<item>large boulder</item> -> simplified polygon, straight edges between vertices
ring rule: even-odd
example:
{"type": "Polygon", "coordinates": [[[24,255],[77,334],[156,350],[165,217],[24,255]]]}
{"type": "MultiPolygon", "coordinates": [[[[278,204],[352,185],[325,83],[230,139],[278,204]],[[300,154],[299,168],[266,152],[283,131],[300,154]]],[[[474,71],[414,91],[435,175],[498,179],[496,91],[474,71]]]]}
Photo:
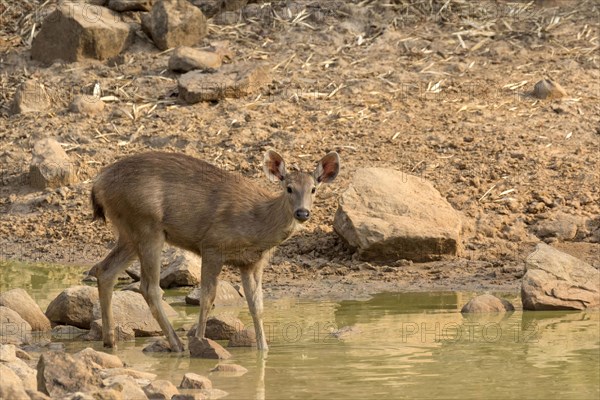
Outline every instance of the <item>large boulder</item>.
{"type": "Polygon", "coordinates": [[[121,21],[117,14],[107,8],[99,6],[91,6],[86,4],[72,2],[58,5],[55,10],[44,20],[40,31],[34,39],[32,43],[31,55],[33,59],[46,63],[51,63],[58,59],[67,62],[73,62],[88,58],[103,60],[116,56],[124,50],[131,44],[134,37],[134,32],[128,24],[121,21]]]}
{"type": "Polygon", "coordinates": [[[133,377],[126,375],[118,375],[107,378],[103,380],[103,386],[106,388],[112,389],[120,392],[124,400],[128,399],[135,400],[144,400],[148,399],[142,388],[141,388],[133,377]]]}
{"type": "Polygon", "coordinates": [[[521,297],[524,310],[581,310],[600,307],[600,272],[592,266],[577,258],[559,251],[544,243],[540,243],[534,252],[526,258],[526,272],[522,279],[521,297]]]}
{"type": "Polygon", "coordinates": [[[142,20],[144,30],[152,39],[157,47],[162,50],[180,46],[192,46],[198,43],[207,35],[208,29],[207,21],[201,10],[186,0],[159,0],[154,3],[149,17],[142,20]]]}
{"type": "Polygon", "coordinates": [[[97,351],[89,347],[83,350],[82,350],[75,354],[75,357],[89,363],[90,361],[95,363],[104,368],[121,368],[124,366],[122,361],[118,356],[97,351]]]}
{"type": "Polygon", "coordinates": [[[39,189],[56,188],[74,183],[76,178],[75,173],[75,166],[61,146],[55,139],[49,138],[45,138],[36,142],[33,148],[29,174],[30,182],[33,187],[39,189]]]}
{"type": "Polygon", "coordinates": [[[21,317],[16,311],[4,306],[0,306],[0,343],[6,343],[21,344],[30,342],[32,329],[30,324],[21,317]]]}
{"type": "Polygon", "coordinates": [[[147,385],[143,389],[149,400],[169,400],[175,395],[179,394],[177,387],[169,381],[165,380],[156,380],[147,385]]]}
{"type": "Polygon", "coordinates": [[[21,84],[16,92],[11,105],[11,114],[19,114],[48,111],[51,106],[50,98],[43,84],[34,79],[28,79],[21,84]]]}
{"type": "MultiPolygon", "coordinates": [[[[225,306],[236,306],[244,304],[244,300],[240,293],[227,281],[218,280],[216,298],[215,296],[214,306],[218,307],[225,306]]],[[[201,287],[195,287],[185,298],[185,303],[192,305],[200,305],[201,291],[202,291],[201,287]]]]}
{"type": "Polygon", "coordinates": [[[244,62],[245,63],[223,65],[217,72],[211,73],[206,73],[196,70],[185,73],[178,80],[179,97],[188,104],[192,104],[204,101],[216,101],[228,98],[241,98],[252,94],[271,81],[269,71],[266,67],[252,63],[244,62]]]}
{"type": "Polygon", "coordinates": [[[347,190],[342,194],[334,221],[334,229],[352,247],[358,249],[358,254],[362,259],[376,261],[387,262],[403,259],[418,261],[432,261],[446,255],[453,256],[460,254],[462,222],[459,214],[440,194],[431,183],[421,178],[398,171],[382,168],[365,168],[357,170],[347,190]]]}
{"type": "Polygon", "coordinates": [[[16,288],[0,294],[0,306],[5,306],[17,312],[24,320],[28,322],[34,331],[46,331],[51,329],[51,324],[49,320],[40,308],[24,289],[16,288]]]}
{"type": "Polygon", "coordinates": [[[38,390],[54,398],[59,398],[64,396],[68,393],[77,392],[88,392],[96,389],[101,385],[101,380],[98,373],[102,368],[93,362],[85,361],[63,352],[55,352],[51,351],[42,354],[37,365],[37,374],[38,390]]]}
{"type": "Polygon", "coordinates": [[[161,271],[160,278],[160,284],[161,288],[167,288],[179,286],[195,286],[200,283],[201,265],[201,258],[195,254],[190,252],[178,249],[173,249],[167,253],[168,266],[161,271]]]}
{"type": "Polygon", "coordinates": [[[28,391],[37,391],[37,371],[29,366],[27,363],[20,359],[17,359],[7,363],[5,365],[11,369],[21,380],[23,384],[24,389],[28,391]]]}
{"type": "Polygon", "coordinates": [[[69,325],[85,329],[90,329],[91,322],[95,319],[93,313],[94,305],[99,303],[98,291],[97,288],[86,286],[75,286],[66,289],[57,296],[48,306],[46,311],[46,315],[52,322],[60,324],[69,325]]]}
{"type": "MultiPolygon", "coordinates": [[[[152,314],[149,307],[141,294],[131,291],[116,291],[113,295],[112,307],[116,327],[126,328],[133,331],[136,337],[155,336],[163,334],[162,330],[152,314]]],[[[172,317],[179,315],[168,303],[161,299],[163,308],[167,316],[172,317]]],[[[98,302],[94,305],[93,314],[95,320],[101,318],[101,310],[98,302]]]]}
{"type": "Polygon", "coordinates": [[[501,312],[514,311],[514,306],[508,301],[497,297],[490,294],[484,294],[475,297],[465,304],[461,310],[461,313],[496,313],[501,312]]]}
{"type": "Polygon", "coordinates": [[[1,363],[0,364],[0,399],[30,399],[26,392],[23,383],[19,377],[7,366],[1,363]]]}

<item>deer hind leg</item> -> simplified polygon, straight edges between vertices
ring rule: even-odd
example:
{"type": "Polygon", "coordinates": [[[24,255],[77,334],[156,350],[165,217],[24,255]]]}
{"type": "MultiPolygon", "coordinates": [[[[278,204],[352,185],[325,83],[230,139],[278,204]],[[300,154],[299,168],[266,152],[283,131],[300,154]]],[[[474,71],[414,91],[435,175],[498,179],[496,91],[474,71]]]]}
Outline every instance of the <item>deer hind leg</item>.
{"type": "Polygon", "coordinates": [[[97,277],[99,297],[100,301],[102,322],[102,334],[104,347],[116,347],[115,330],[115,326],[112,308],[112,295],[117,275],[126,268],[136,256],[133,246],[128,242],[120,238],[117,244],[105,259],[93,267],[91,273],[97,277]]]}
{"type": "Polygon", "coordinates": [[[147,234],[139,241],[138,248],[138,254],[141,266],[141,275],[140,290],[148,305],[154,318],[158,323],[168,341],[173,352],[183,352],[184,348],[179,338],[176,334],[162,306],[162,292],[160,288],[161,256],[164,240],[164,234],[157,230],[147,234]]]}
{"type": "Polygon", "coordinates": [[[249,309],[252,316],[256,334],[257,348],[262,351],[267,351],[268,347],[264,330],[262,317],[263,311],[262,275],[264,266],[266,262],[265,257],[255,264],[241,270],[241,278],[249,309]]]}
{"type": "Polygon", "coordinates": [[[218,277],[222,268],[222,259],[218,253],[211,251],[204,251],[202,254],[201,281],[200,286],[201,286],[200,307],[198,326],[196,330],[196,338],[204,338],[208,316],[213,306],[216,295],[218,281],[218,277]]]}

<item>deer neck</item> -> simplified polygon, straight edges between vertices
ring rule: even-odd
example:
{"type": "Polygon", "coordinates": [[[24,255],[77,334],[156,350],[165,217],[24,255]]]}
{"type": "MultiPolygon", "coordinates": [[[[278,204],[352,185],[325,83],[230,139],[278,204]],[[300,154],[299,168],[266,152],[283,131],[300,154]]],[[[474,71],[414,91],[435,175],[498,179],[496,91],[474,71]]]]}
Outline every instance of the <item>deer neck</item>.
{"type": "Polygon", "coordinates": [[[267,200],[259,213],[259,217],[266,228],[262,233],[265,241],[278,244],[289,238],[298,224],[293,216],[293,210],[287,198],[287,194],[283,193],[267,200]]]}

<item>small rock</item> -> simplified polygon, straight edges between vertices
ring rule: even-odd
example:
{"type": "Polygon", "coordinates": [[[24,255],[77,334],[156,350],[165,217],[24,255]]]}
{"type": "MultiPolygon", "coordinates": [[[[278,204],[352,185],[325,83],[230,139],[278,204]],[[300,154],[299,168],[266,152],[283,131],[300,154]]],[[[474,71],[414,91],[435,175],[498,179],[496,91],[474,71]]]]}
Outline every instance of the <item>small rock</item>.
{"type": "Polygon", "coordinates": [[[212,382],[207,377],[193,373],[186,373],[184,376],[180,385],[181,388],[186,389],[212,389],[212,382]]]}
{"type": "Polygon", "coordinates": [[[90,329],[91,322],[95,319],[93,315],[94,305],[99,303],[98,291],[97,288],[86,286],[75,286],[66,289],[57,296],[48,306],[46,311],[46,315],[52,322],[61,324],[70,325],[80,328],[86,329],[90,329]]]}
{"type": "Polygon", "coordinates": [[[204,51],[184,46],[176,48],[173,52],[169,60],[168,66],[170,70],[180,72],[187,72],[193,70],[199,70],[207,72],[214,72],[221,66],[222,60],[221,55],[215,52],[204,51]]]}
{"type": "Polygon", "coordinates": [[[19,348],[16,348],[16,356],[20,359],[27,361],[32,360],[32,357],[25,351],[19,348]]]}
{"type": "Polygon", "coordinates": [[[44,19],[41,30],[37,34],[32,42],[31,57],[35,60],[50,64],[57,60],[68,62],[80,61],[86,58],[90,58],[102,60],[116,56],[124,50],[133,42],[134,32],[128,24],[121,21],[119,17],[110,9],[98,6],[92,7],[79,3],[66,3],[57,5],[54,11],[44,19]]]}
{"type": "Polygon", "coordinates": [[[12,289],[0,294],[0,306],[5,306],[15,311],[26,321],[30,324],[33,331],[47,331],[51,329],[51,324],[49,320],[40,308],[24,289],[18,288],[16,289],[12,289]]]}
{"type": "Polygon", "coordinates": [[[118,356],[109,354],[102,352],[97,351],[91,348],[87,348],[82,350],[75,354],[75,357],[84,361],[87,362],[91,361],[99,365],[104,368],[119,368],[123,367],[123,363],[118,356]]]}
{"type": "Polygon", "coordinates": [[[525,266],[526,272],[522,279],[521,297],[524,310],[581,310],[600,307],[600,272],[587,263],[572,256],[561,252],[543,243],[539,243],[534,252],[527,257],[525,266]]]}
{"type": "Polygon", "coordinates": [[[208,398],[202,393],[198,392],[189,392],[187,393],[182,393],[175,395],[170,399],[172,400],[204,400],[208,398]]]}
{"type": "Polygon", "coordinates": [[[175,395],[179,393],[178,389],[170,381],[164,380],[156,380],[147,385],[143,389],[147,396],[151,400],[169,400],[175,395]]]}
{"type": "Polygon", "coordinates": [[[200,391],[207,399],[214,400],[228,396],[228,393],[224,391],[219,389],[214,388],[212,389],[204,389],[200,391]]]}
{"type": "Polygon", "coordinates": [[[69,111],[75,113],[79,113],[88,115],[92,115],[101,113],[105,107],[105,103],[99,98],[95,96],[85,95],[77,95],[74,99],[69,106],[69,111]]]}
{"type": "MultiPolygon", "coordinates": [[[[217,292],[214,303],[215,308],[216,307],[244,305],[244,299],[240,295],[240,294],[229,282],[225,281],[219,280],[217,286],[217,292]]],[[[195,305],[200,305],[201,287],[196,287],[186,296],[185,300],[186,304],[195,305]]]]}
{"type": "Polygon", "coordinates": [[[161,288],[168,288],[176,286],[197,286],[200,282],[201,258],[195,254],[190,252],[178,249],[169,249],[172,250],[167,253],[168,266],[160,273],[160,284],[161,288]]]}
{"type": "Polygon", "coordinates": [[[14,97],[11,106],[11,114],[22,114],[36,112],[43,112],[49,110],[51,105],[50,98],[47,93],[44,85],[33,79],[29,79],[21,84],[14,97]]]}
{"type": "Polygon", "coordinates": [[[118,12],[135,11],[151,11],[154,0],[109,0],[107,6],[111,9],[118,12]]]}
{"type": "Polygon", "coordinates": [[[208,74],[200,71],[191,71],[181,76],[178,80],[179,95],[182,100],[189,104],[193,104],[203,101],[216,101],[228,98],[240,98],[254,93],[271,80],[268,69],[262,66],[250,63],[241,63],[222,66],[217,72],[208,74]]]}
{"type": "Polygon", "coordinates": [[[161,339],[154,341],[150,344],[143,348],[142,352],[171,352],[171,348],[169,343],[166,339],[162,338],[161,339]]]}
{"type": "Polygon", "coordinates": [[[535,84],[533,92],[533,96],[539,99],[554,99],[563,97],[568,96],[566,92],[558,83],[553,81],[549,79],[543,79],[535,84]]]}
{"type": "Polygon", "coordinates": [[[578,231],[578,227],[584,225],[584,220],[583,218],[559,212],[555,214],[552,218],[540,221],[534,226],[536,237],[537,235],[540,239],[555,238],[562,241],[567,241],[575,239],[578,231]]]}
{"type": "Polygon", "coordinates": [[[139,386],[137,381],[133,377],[126,375],[118,375],[116,376],[110,377],[103,380],[103,385],[105,388],[112,389],[121,393],[123,399],[140,400],[144,400],[148,399],[148,398],[144,391],[139,386]]]}
{"type": "MultiPolygon", "coordinates": [[[[206,327],[205,336],[206,337],[213,340],[229,340],[235,333],[244,329],[244,325],[242,321],[237,318],[227,314],[222,314],[214,316],[208,318],[206,327]]],[[[187,334],[188,337],[196,335],[196,331],[198,324],[194,324],[187,334]]]]}
{"type": "Polygon", "coordinates": [[[49,351],[41,355],[37,367],[37,374],[38,390],[54,398],[62,397],[69,393],[81,391],[86,392],[92,391],[100,385],[101,381],[97,374],[100,368],[97,364],[78,359],[67,353],[49,351]]]}
{"type": "Polygon", "coordinates": [[[75,172],[75,166],[57,141],[51,138],[44,138],[35,143],[33,150],[33,157],[30,166],[29,176],[31,185],[36,189],[56,188],[75,183],[76,179],[75,172]]]}
{"type": "Polygon", "coordinates": [[[341,196],[334,220],[334,229],[351,247],[356,248],[361,259],[369,261],[391,262],[401,259],[416,261],[429,261],[438,259],[446,255],[455,256],[460,254],[462,248],[461,241],[462,221],[460,215],[440,194],[431,183],[420,177],[385,168],[363,168],[356,171],[348,188],[341,196]]]}
{"type": "Polygon", "coordinates": [[[129,376],[135,379],[138,385],[140,381],[152,381],[156,379],[157,375],[152,373],[140,371],[132,369],[126,368],[113,368],[100,371],[100,376],[103,380],[120,375],[124,375],[129,376]]]}
{"type": "Polygon", "coordinates": [[[257,347],[256,339],[256,335],[254,330],[245,329],[235,333],[230,339],[228,343],[228,347],[257,347]]]}
{"type": "Polygon", "coordinates": [[[215,366],[210,372],[217,373],[221,375],[241,376],[248,372],[246,368],[237,364],[222,364],[220,363],[215,366]]]}
{"type": "Polygon", "coordinates": [[[155,2],[151,12],[150,18],[142,20],[144,31],[149,32],[152,39],[158,48],[162,50],[180,46],[191,46],[196,44],[207,35],[208,29],[207,20],[200,10],[192,5],[186,0],[159,0],[155,2]]]}
{"type": "Polygon", "coordinates": [[[342,340],[355,335],[361,333],[361,331],[358,327],[354,326],[345,326],[338,329],[331,331],[329,335],[337,339],[342,340]]]}
{"type": "Polygon", "coordinates": [[[485,294],[483,295],[479,295],[472,299],[461,308],[461,313],[490,313],[501,312],[514,311],[514,306],[508,301],[489,294],[485,294]]]}
{"type": "Polygon", "coordinates": [[[196,357],[214,359],[227,359],[231,357],[231,354],[220,345],[216,342],[210,339],[203,338],[201,339],[194,336],[189,338],[189,348],[191,357],[196,357]]]}
{"type": "Polygon", "coordinates": [[[16,360],[17,358],[16,353],[16,349],[15,345],[11,344],[0,344],[0,362],[11,362],[16,360]]]}
{"type": "Polygon", "coordinates": [[[22,318],[18,313],[7,307],[0,306],[0,343],[9,343],[16,344],[29,343],[31,339],[31,332],[32,330],[30,324],[22,318]]]}
{"type": "Polygon", "coordinates": [[[1,363],[0,364],[0,399],[12,400],[13,399],[29,399],[29,397],[25,391],[23,383],[19,377],[7,366],[1,363]]]}

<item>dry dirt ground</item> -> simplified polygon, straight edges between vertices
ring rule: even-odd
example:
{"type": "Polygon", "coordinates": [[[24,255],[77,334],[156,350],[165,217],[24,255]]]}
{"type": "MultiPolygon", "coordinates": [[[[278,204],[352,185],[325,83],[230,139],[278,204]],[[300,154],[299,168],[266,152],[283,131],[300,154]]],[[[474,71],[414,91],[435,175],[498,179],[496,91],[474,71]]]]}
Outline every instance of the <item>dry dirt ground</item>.
{"type": "MultiPolygon", "coordinates": [[[[92,180],[103,167],[124,156],[150,150],[172,151],[193,155],[268,184],[261,173],[262,152],[270,146],[279,150],[291,164],[308,170],[328,149],[340,151],[343,170],[337,181],[319,192],[314,217],[276,252],[264,276],[268,295],[298,294],[302,296],[359,297],[375,291],[444,289],[517,290],[525,259],[541,238],[599,267],[599,143],[600,139],[599,36],[600,4],[596,1],[543,1],[530,3],[443,1],[323,1],[271,2],[226,15],[229,21],[212,20],[205,44],[225,40],[235,55],[232,62],[250,61],[267,64],[273,81],[253,96],[188,106],[177,100],[177,75],[167,70],[168,52],[159,52],[140,30],[133,45],[117,63],[94,61],[44,66],[30,60],[30,34],[38,31],[45,10],[35,1],[0,2],[1,33],[0,40],[0,243],[3,259],[92,265],[104,256],[115,240],[109,227],[91,222],[89,195],[92,180]],[[463,254],[459,258],[423,264],[401,261],[389,266],[359,261],[331,227],[338,199],[358,167],[388,167],[427,178],[464,217],[463,254]],[[36,191],[26,182],[33,141],[46,136],[58,138],[77,169],[78,184],[57,190],[36,191]],[[34,77],[44,84],[53,102],[52,110],[41,114],[9,115],[10,103],[20,82],[34,77]],[[90,92],[97,81],[106,96],[115,96],[102,114],[88,117],[66,111],[74,95],[90,92]],[[560,83],[569,95],[559,100],[537,100],[529,95],[536,81],[548,77],[560,83]]],[[[139,14],[125,13],[126,21],[139,20],[139,14]]],[[[225,270],[232,280],[238,279],[235,270],[225,270]]]]}

